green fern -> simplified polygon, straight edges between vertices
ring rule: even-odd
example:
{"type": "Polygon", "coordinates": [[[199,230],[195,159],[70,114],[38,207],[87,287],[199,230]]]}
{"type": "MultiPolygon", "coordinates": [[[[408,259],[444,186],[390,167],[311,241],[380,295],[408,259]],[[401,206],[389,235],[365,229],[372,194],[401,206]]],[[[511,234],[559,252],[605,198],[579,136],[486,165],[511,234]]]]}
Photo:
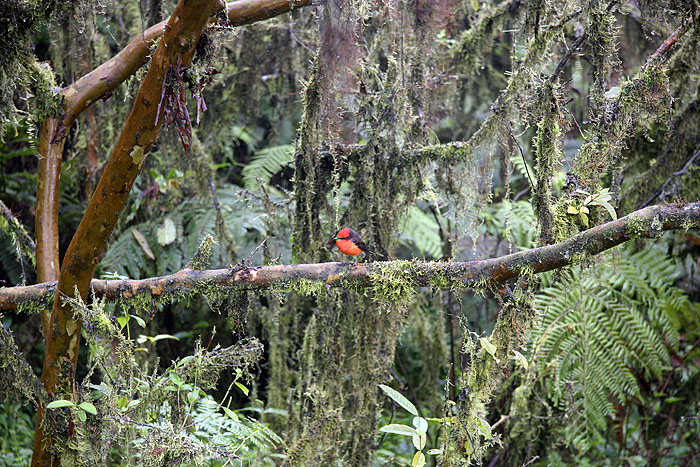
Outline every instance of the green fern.
{"type": "MultiPolygon", "coordinates": [[[[172,273],[182,269],[194,254],[205,235],[211,235],[217,240],[216,223],[216,212],[210,199],[198,196],[186,200],[165,215],[145,222],[127,227],[110,246],[100,263],[100,271],[113,272],[135,279],[162,274],[172,273]],[[166,216],[174,223],[176,231],[176,240],[168,245],[159,245],[157,231],[166,216]],[[132,234],[132,229],[137,230],[145,239],[155,258],[151,260],[132,234]]],[[[237,246],[237,253],[242,257],[246,257],[268,233],[266,223],[267,215],[262,206],[245,200],[240,189],[230,186],[217,190],[217,195],[227,227],[237,246]]],[[[224,266],[219,259],[220,242],[212,247],[212,267],[220,267],[224,266]]],[[[280,197],[270,192],[272,202],[282,201],[280,197]]],[[[284,239],[284,232],[279,232],[280,238],[284,239]]]]}
{"type": "Polygon", "coordinates": [[[529,184],[530,181],[536,185],[536,181],[534,178],[534,172],[532,168],[519,152],[513,154],[510,159],[511,163],[519,175],[521,175],[529,184]]]}
{"type": "MultiPolygon", "coordinates": [[[[276,446],[284,445],[284,441],[267,426],[253,419],[232,411],[222,412],[218,403],[212,397],[205,397],[198,402],[192,417],[196,429],[192,434],[198,442],[207,442],[215,446],[226,446],[227,450],[241,456],[249,461],[257,458],[258,462],[262,464],[263,457],[269,456],[276,446]]],[[[269,464],[275,464],[268,459],[269,464]]]]}
{"type": "Polygon", "coordinates": [[[608,263],[582,272],[573,270],[556,286],[546,288],[536,296],[535,305],[541,317],[540,327],[533,332],[532,345],[535,363],[551,399],[559,408],[567,410],[570,418],[564,424],[565,439],[584,452],[596,441],[602,441],[610,420],[614,415],[614,405],[632,396],[643,399],[637,380],[638,375],[643,374],[645,378],[660,379],[670,363],[669,346],[677,350],[679,337],[671,317],[692,306],[681,290],[674,286],[674,266],[671,260],[650,249],[634,253],[625,248],[608,263]]]}
{"type": "Polygon", "coordinates": [[[496,212],[494,213],[495,223],[494,233],[502,233],[513,244],[520,249],[527,249],[537,247],[537,231],[535,227],[537,224],[537,220],[531,205],[528,201],[504,202],[498,204],[496,212]]]}
{"type": "Polygon", "coordinates": [[[256,151],[250,163],[244,167],[242,172],[245,188],[252,191],[258,191],[259,187],[257,179],[260,178],[265,185],[268,185],[272,177],[292,162],[294,149],[293,145],[282,145],[278,146],[272,146],[256,151]]]}
{"type": "Polygon", "coordinates": [[[404,217],[400,227],[402,232],[401,243],[410,248],[412,246],[423,256],[429,256],[436,259],[442,257],[442,243],[439,232],[439,227],[433,216],[424,212],[418,206],[412,206],[404,217]]]}

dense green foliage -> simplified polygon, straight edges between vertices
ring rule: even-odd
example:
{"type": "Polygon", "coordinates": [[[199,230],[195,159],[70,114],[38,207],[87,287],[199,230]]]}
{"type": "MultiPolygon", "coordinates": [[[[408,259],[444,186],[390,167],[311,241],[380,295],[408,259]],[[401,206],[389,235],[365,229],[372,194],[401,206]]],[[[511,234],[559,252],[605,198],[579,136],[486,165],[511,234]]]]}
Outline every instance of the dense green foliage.
{"type": "MultiPolygon", "coordinates": [[[[211,27],[190,74],[215,66],[220,72],[201,94],[207,106],[187,156],[174,129],[164,131],[146,161],[95,276],[140,279],[182,270],[338,260],[341,255],[324,247],[329,236],[345,225],[357,229],[373,250],[392,259],[462,261],[492,257],[552,243],[650,203],[700,199],[699,33],[694,24],[670,50],[648,59],[666,37],[700,11],[697,0],[651,2],[589,1],[412,1],[334,0],[241,28],[211,27]]],[[[700,240],[697,231],[670,233],[652,243],[637,241],[595,258],[577,257],[578,265],[536,277],[529,271],[499,289],[455,290],[413,286],[411,261],[377,267],[371,288],[327,291],[320,283],[294,282],[258,292],[202,285],[193,291],[171,290],[159,300],[137,298],[72,304],[85,328],[74,401],[54,401],[50,425],[66,440],[59,450],[70,465],[278,465],[417,465],[488,463],[512,465],[690,464],[700,451],[698,412],[700,377],[700,240]]],[[[0,109],[0,201],[9,208],[0,215],[0,278],[7,286],[34,281],[32,241],[37,181],[37,125],[60,104],[54,83],[69,83],[120,51],[131,37],[168,15],[174,2],[126,2],[108,6],[83,0],[74,3],[8,2],[25,26],[9,22],[0,44],[18,40],[17,52],[1,48],[0,109]],[[47,53],[47,29],[55,33],[47,53]]],[[[143,70],[83,114],[67,136],[60,186],[60,249],[63,256],[140,83],[143,70]]],[[[30,377],[10,381],[7,370],[0,375],[0,465],[27,465],[32,444],[35,395],[30,377]]],[[[37,314],[6,312],[0,361],[26,359],[37,375],[42,365],[43,344],[37,314]]]]}

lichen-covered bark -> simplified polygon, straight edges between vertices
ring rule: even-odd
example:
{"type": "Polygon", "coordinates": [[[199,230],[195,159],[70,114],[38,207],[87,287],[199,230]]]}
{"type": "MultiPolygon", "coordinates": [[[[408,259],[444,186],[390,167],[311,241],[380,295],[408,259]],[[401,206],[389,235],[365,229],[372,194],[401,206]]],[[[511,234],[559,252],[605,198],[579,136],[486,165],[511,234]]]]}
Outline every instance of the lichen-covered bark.
{"type": "Polygon", "coordinates": [[[621,85],[617,94],[607,99],[604,114],[598,117],[592,134],[576,155],[570,173],[576,177],[576,187],[592,192],[600,188],[601,178],[610,173],[614,194],[619,190],[619,174],[621,170],[620,155],[633,126],[643,115],[654,114],[658,117],[667,114],[671,98],[668,88],[668,79],[662,64],[666,54],[691,27],[692,22],[690,19],[675,30],[648,58],[645,63],[633,78],[621,85]]]}
{"type": "MultiPolygon", "coordinates": [[[[155,53],[149,70],[141,86],[133,107],[88,207],[64,258],[47,335],[47,348],[42,375],[42,381],[48,393],[56,396],[71,397],[80,341],[81,320],[74,318],[71,307],[61,299],[61,295],[75,296],[76,290],[85,301],[95,268],[117,221],[134,180],[138,174],[148,153],[158,134],[167,109],[161,107],[164,93],[173,91],[164,89],[166,76],[174,67],[181,68],[191,62],[197,42],[210,18],[226,6],[219,0],[179,2],[167,25],[164,37],[155,53]]],[[[53,444],[58,442],[47,425],[42,422],[43,411],[40,406],[32,465],[58,465],[59,460],[53,444]]]]}
{"type": "Polygon", "coordinates": [[[535,118],[537,118],[537,131],[533,143],[535,151],[535,174],[537,183],[533,190],[532,203],[538,218],[540,229],[540,244],[549,244],[556,241],[557,235],[554,209],[555,201],[552,192],[552,179],[555,171],[560,165],[564,155],[561,148],[562,138],[562,127],[565,121],[561,113],[559,89],[549,81],[544,81],[536,96],[536,103],[535,118]]]}

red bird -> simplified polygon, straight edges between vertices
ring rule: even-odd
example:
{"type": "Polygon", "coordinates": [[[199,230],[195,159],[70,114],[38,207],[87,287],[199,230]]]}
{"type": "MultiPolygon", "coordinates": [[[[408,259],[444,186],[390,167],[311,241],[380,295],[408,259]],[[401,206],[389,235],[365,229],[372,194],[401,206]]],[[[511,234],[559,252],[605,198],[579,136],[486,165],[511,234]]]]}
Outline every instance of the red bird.
{"type": "Polygon", "coordinates": [[[354,256],[363,252],[366,254],[373,254],[375,253],[368,249],[362,240],[361,236],[357,232],[350,228],[343,228],[334,235],[329,241],[327,245],[328,249],[332,249],[334,243],[343,254],[354,256]]]}

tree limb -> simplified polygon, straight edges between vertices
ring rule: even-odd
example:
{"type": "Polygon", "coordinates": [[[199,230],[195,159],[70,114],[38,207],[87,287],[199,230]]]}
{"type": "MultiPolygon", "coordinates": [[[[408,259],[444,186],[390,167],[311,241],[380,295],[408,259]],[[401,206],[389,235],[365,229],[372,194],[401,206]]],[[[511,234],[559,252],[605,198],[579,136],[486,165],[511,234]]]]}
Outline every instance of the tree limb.
{"type": "MultiPolygon", "coordinates": [[[[41,128],[37,177],[36,209],[35,220],[37,282],[44,282],[56,281],[58,277],[59,265],[58,221],[59,178],[65,139],[52,143],[52,139],[58,128],[60,119],[54,116],[47,116],[44,120],[41,128]]],[[[41,329],[45,338],[50,324],[50,308],[42,310],[42,324],[41,329]]]]}
{"type": "MultiPolygon", "coordinates": [[[[53,139],[57,140],[63,137],[66,131],[83,111],[93,103],[110,92],[132,75],[148,61],[151,46],[162,36],[166,26],[166,20],[150,27],[140,35],[131,40],[128,45],[113,57],[63,90],[65,98],[65,112],[61,125],[53,139]]],[[[311,5],[311,0],[240,0],[231,2],[226,5],[228,19],[232,26],[239,26],[271,18],[300,7],[311,5]]]]}
{"type": "MultiPolygon", "coordinates": [[[[541,273],[575,263],[637,237],[657,238],[666,230],[700,228],[700,202],[685,204],[657,205],[642,209],[622,218],[594,227],[560,243],[532,249],[496,258],[466,262],[395,262],[361,263],[335,262],[312,264],[282,265],[233,269],[201,270],[184,269],[172,275],[136,280],[92,280],[91,287],[96,297],[103,297],[109,300],[128,299],[141,294],[160,297],[170,294],[195,292],[199,286],[240,287],[247,289],[259,289],[300,280],[323,282],[334,287],[368,287],[374,281],[389,280],[382,273],[383,268],[395,266],[408,272],[413,269],[414,285],[440,287],[480,287],[499,284],[527,273],[541,273]]],[[[0,310],[13,310],[23,302],[40,300],[47,295],[55,294],[56,282],[0,289],[0,310]]]]}

